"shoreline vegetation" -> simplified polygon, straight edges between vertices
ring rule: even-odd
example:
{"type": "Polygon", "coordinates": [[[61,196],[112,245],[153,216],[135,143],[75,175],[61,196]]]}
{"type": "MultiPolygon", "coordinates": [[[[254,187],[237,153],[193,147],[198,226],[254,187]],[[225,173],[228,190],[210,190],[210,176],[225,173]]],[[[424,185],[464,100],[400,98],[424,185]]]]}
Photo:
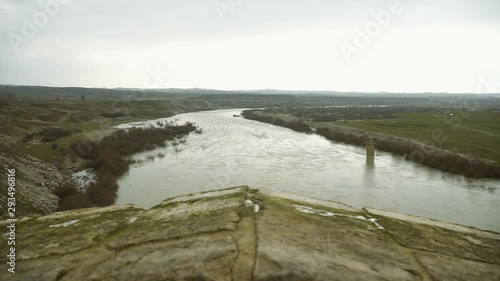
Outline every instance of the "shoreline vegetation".
{"type": "MultiPolygon", "coordinates": [[[[206,100],[186,97],[182,94],[171,93],[158,99],[155,93],[107,90],[102,96],[92,89],[79,89],[84,92],[72,97],[69,94],[73,89],[44,88],[44,92],[38,92],[36,88],[22,88],[30,91],[13,94],[13,87],[9,86],[7,95],[3,95],[0,87],[0,151],[0,166],[13,167],[20,171],[18,178],[21,183],[19,201],[23,202],[18,209],[20,216],[35,214],[48,214],[68,207],[60,208],[60,199],[77,193],[78,189],[72,179],[73,173],[84,169],[89,160],[78,156],[69,146],[79,141],[87,140],[86,143],[98,144],[102,139],[116,132],[115,125],[171,117],[177,114],[223,108],[217,103],[206,100]],[[68,96],[62,95],[50,96],[52,91],[68,92],[68,96]],[[88,96],[85,100],[80,99],[81,94],[88,96]]],[[[83,199],[81,205],[88,206],[88,200],[83,199]]],[[[0,201],[6,200],[5,195],[0,194],[0,201]]],[[[3,214],[7,214],[6,209],[0,206],[0,210],[4,210],[3,214]]],[[[184,139],[173,141],[182,143],[184,139]]],[[[80,194],[75,196],[86,197],[80,194]]],[[[197,133],[202,133],[201,128],[197,133]]],[[[114,185],[112,180],[109,185],[114,185]]]]}
{"type": "Polygon", "coordinates": [[[500,178],[500,166],[495,163],[457,153],[436,147],[417,142],[407,138],[399,137],[336,125],[332,125],[328,123],[321,123],[316,121],[310,122],[290,118],[286,120],[283,114],[276,114],[264,115],[265,110],[246,110],[242,112],[242,116],[247,119],[266,123],[291,129],[298,132],[312,133],[313,132],[330,140],[358,146],[364,146],[364,137],[374,137],[377,139],[376,144],[376,149],[396,154],[402,156],[407,160],[432,168],[437,169],[441,171],[464,176],[471,178],[500,178]]]}
{"type": "Polygon", "coordinates": [[[129,165],[134,162],[126,158],[136,153],[166,146],[166,141],[173,141],[200,130],[192,123],[189,122],[182,125],[177,125],[173,123],[162,124],[160,127],[153,127],[141,128],[135,127],[117,131],[98,142],[90,140],[80,140],[70,145],[69,152],[75,156],[85,159],[87,168],[93,168],[96,174],[96,181],[90,184],[85,191],[80,191],[73,185],[69,183],[57,189],[55,193],[59,198],[59,211],[84,208],[108,206],[114,204],[116,197],[116,193],[119,187],[117,183],[118,178],[128,171],[129,165]]]}
{"type": "MultiPolygon", "coordinates": [[[[0,165],[18,168],[20,185],[18,214],[22,216],[32,214],[48,214],[57,210],[59,198],[55,195],[56,191],[60,196],[72,193],[73,189],[64,187],[74,172],[84,169],[83,165],[89,160],[69,155],[68,147],[75,142],[88,139],[96,143],[115,132],[114,125],[168,117],[187,112],[221,109],[246,108],[278,108],[282,113],[299,108],[300,112],[291,112],[296,120],[301,120],[300,115],[307,119],[306,123],[312,128],[319,124],[330,126],[341,123],[342,127],[380,132],[388,135],[407,127],[407,119],[400,123],[384,123],[397,113],[385,111],[391,108],[406,107],[415,110],[426,107],[450,109],[469,105],[497,115],[486,123],[471,117],[461,124],[470,127],[470,131],[457,130],[453,131],[441,126],[454,142],[447,142],[439,147],[444,149],[500,162],[500,149],[498,139],[500,135],[500,95],[448,94],[420,93],[416,94],[317,92],[305,92],[270,90],[248,91],[225,91],[201,89],[118,89],[0,85],[0,165]],[[487,132],[498,137],[476,134],[477,130],[487,132]],[[455,148],[470,143],[463,151],[455,148]],[[363,108],[372,108],[369,112],[363,108]]],[[[424,132],[427,127],[415,124],[405,137],[416,139],[413,132],[424,132]]],[[[296,130],[314,133],[300,123],[292,123],[296,130]]],[[[467,116],[455,114],[449,121],[455,122],[454,118],[467,116]]],[[[6,201],[6,194],[0,194],[0,201],[6,201]]],[[[289,116],[279,114],[287,121],[289,116]]],[[[432,128],[436,125],[431,122],[428,126],[432,128]]],[[[6,211],[5,206],[0,206],[0,210],[6,211]]]]}

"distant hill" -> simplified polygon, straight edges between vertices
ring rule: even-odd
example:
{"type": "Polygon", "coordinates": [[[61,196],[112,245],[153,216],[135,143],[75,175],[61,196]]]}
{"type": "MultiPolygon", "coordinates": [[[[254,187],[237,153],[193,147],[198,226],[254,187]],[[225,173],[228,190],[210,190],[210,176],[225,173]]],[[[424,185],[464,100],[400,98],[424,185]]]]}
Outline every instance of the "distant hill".
{"type": "Polygon", "coordinates": [[[195,88],[189,89],[170,88],[160,89],[114,88],[110,89],[104,88],[60,87],[31,86],[11,85],[0,85],[0,99],[14,99],[69,100],[107,100],[120,99],[147,100],[179,98],[184,99],[197,99],[221,102],[225,102],[226,106],[231,106],[231,102],[249,101],[248,105],[264,102],[268,104],[295,106],[350,105],[354,106],[369,105],[382,105],[393,106],[397,105],[414,106],[459,106],[465,103],[477,103],[489,107],[498,107],[500,103],[500,94],[483,94],[479,95],[471,94],[425,93],[391,93],[381,92],[373,93],[326,91],[296,91],[271,89],[249,90],[222,90],[195,88]]]}

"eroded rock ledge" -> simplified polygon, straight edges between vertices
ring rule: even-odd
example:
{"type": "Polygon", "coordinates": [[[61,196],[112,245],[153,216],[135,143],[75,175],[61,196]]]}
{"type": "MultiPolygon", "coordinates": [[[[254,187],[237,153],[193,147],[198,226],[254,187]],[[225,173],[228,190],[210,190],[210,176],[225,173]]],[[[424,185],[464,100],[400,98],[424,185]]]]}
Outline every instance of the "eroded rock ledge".
{"type": "MultiPolygon", "coordinates": [[[[47,216],[26,217],[18,222],[16,242],[17,255],[16,274],[6,275],[7,243],[1,245],[2,274],[10,280],[122,280],[126,281],[187,280],[468,280],[500,280],[500,234],[457,225],[372,209],[355,209],[343,204],[278,193],[264,192],[245,187],[227,189],[172,198],[147,211],[133,205],[77,210],[57,213],[47,216]]],[[[0,221],[5,232],[7,221],[0,221]]]]}

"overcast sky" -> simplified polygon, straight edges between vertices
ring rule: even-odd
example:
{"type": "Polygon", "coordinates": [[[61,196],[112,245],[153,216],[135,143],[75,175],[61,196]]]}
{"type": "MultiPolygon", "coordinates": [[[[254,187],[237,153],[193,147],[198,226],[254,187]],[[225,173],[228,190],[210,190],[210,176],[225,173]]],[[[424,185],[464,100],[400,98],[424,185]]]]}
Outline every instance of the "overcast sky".
{"type": "Polygon", "coordinates": [[[500,90],[500,62],[500,0],[195,0],[22,0],[0,0],[0,84],[59,86],[165,88],[264,89],[327,90],[379,92],[491,92],[493,86],[500,90]]]}

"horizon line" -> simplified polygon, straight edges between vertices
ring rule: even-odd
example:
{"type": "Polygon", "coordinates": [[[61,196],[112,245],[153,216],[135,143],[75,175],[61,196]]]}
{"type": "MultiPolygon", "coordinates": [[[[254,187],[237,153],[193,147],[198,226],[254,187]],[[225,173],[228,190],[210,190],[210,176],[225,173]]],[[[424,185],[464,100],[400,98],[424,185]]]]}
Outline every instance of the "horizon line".
{"type": "Polygon", "coordinates": [[[56,88],[62,89],[67,88],[92,89],[119,90],[132,90],[151,91],[174,90],[203,90],[210,91],[233,92],[260,92],[265,91],[288,92],[296,92],[305,93],[309,92],[314,93],[334,93],[347,94],[351,93],[370,94],[434,94],[467,95],[499,95],[500,92],[494,93],[484,93],[462,92],[435,92],[431,91],[423,92],[400,92],[378,91],[349,91],[327,90],[309,90],[299,89],[289,90],[269,88],[253,89],[225,89],[207,88],[195,87],[185,88],[179,87],[157,88],[123,87],[100,87],[78,86],[54,86],[40,85],[26,84],[22,85],[18,84],[0,84],[0,86],[29,87],[56,88]]]}

